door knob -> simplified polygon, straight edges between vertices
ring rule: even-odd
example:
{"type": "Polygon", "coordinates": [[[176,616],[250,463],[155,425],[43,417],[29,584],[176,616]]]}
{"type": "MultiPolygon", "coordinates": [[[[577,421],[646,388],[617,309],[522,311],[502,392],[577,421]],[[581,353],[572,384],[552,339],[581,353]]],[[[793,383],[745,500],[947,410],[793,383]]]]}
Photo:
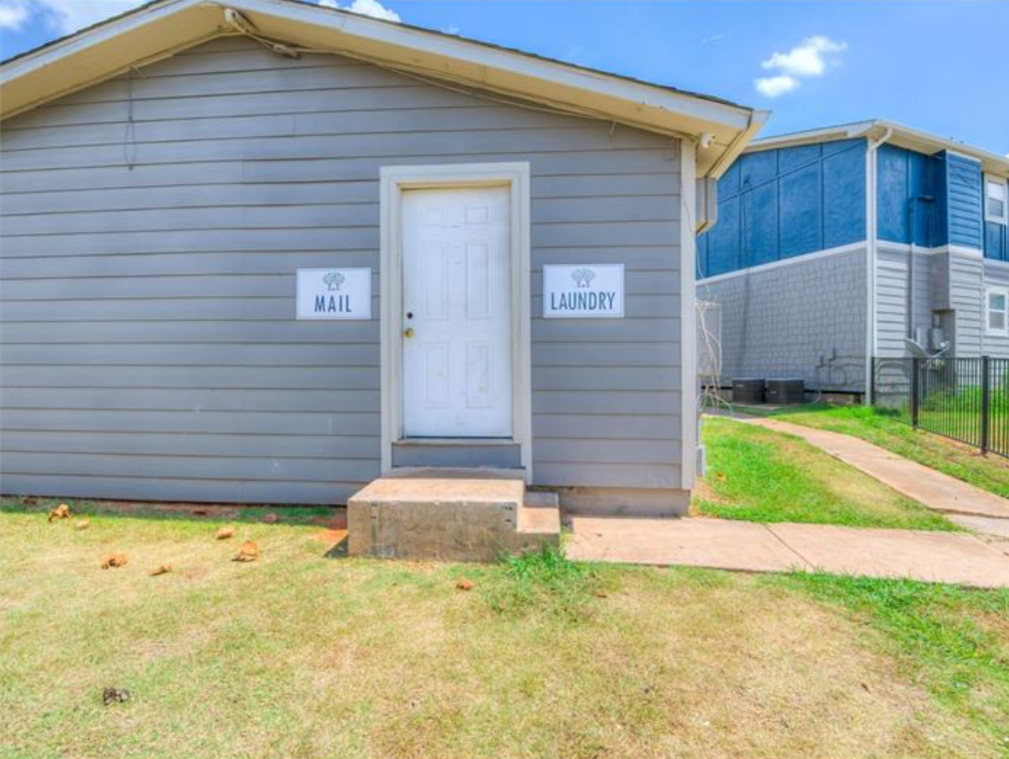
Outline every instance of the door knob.
{"type": "Polygon", "coordinates": [[[404,337],[409,338],[413,337],[414,335],[414,329],[409,327],[404,330],[404,337]]]}

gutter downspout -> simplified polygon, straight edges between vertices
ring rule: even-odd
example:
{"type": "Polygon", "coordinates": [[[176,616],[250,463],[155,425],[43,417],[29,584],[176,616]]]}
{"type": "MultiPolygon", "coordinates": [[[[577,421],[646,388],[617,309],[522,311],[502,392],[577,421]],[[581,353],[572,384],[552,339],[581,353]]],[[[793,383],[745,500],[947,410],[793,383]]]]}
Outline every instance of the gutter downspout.
{"type": "Polygon", "coordinates": [[[876,325],[877,205],[877,157],[876,152],[878,148],[889,140],[893,133],[893,128],[888,126],[882,136],[877,140],[867,137],[866,166],[866,232],[867,254],[867,315],[866,338],[865,379],[865,405],[872,405],[873,369],[873,358],[876,353],[877,334],[876,325]]]}

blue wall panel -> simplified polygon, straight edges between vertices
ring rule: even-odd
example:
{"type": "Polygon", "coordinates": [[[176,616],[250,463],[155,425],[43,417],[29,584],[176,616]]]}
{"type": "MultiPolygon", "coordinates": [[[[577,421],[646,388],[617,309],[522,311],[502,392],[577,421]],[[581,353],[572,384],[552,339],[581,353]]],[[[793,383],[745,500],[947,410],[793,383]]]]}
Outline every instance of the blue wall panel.
{"type": "Polygon", "coordinates": [[[744,154],[720,179],[718,189],[719,199],[718,222],[699,242],[699,276],[711,276],[865,239],[865,140],[855,139],[744,154]]]}
{"type": "Polygon", "coordinates": [[[931,247],[936,244],[934,240],[935,219],[940,215],[937,211],[941,206],[934,187],[934,175],[940,167],[935,158],[916,152],[908,152],[908,186],[913,198],[917,198],[913,216],[914,224],[914,243],[931,247]]]}
{"type": "Polygon", "coordinates": [[[740,240],[740,196],[737,196],[719,201],[718,222],[707,234],[707,267],[706,276],[712,276],[735,270],[740,268],[739,256],[740,240]]]}
{"type": "Polygon", "coordinates": [[[782,257],[786,258],[822,248],[823,216],[823,205],[821,201],[821,164],[817,161],[782,177],[780,183],[780,252],[782,257]]]}
{"type": "Polygon", "coordinates": [[[839,151],[835,143],[824,144],[823,181],[824,232],[822,247],[826,249],[866,240],[866,189],[865,158],[866,146],[863,140],[845,142],[847,147],[839,151]],[[832,148],[828,154],[828,147],[832,148]]]}
{"type": "Polygon", "coordinates": [[[778,151],[771,150],[745,154],[739,160],[741,171],[741,183],[743,191],[753,188],[773,180],[778,173],[777,164],[777,157],[778,151]]]}
{"type": "Polygon", "coordinates": [[[907,151],[888,145],[882,145],[877,152],[877,222],[878,238],[896,242],[908,242],[908,227],[907,218],[909,191],[907,151]]]}
{"type": "Polygon", "coordinates": [[[949,232],[947,196],[949,183],[947,173],[948,166],[945,153],[930,156],[890,145],[884,145],[879,149],[877,194],[879,223],[878,231],[880,239],[904,243],[911,242],[910,226],[913,211],[914,225],[913,241],[917,245],[931,247],[947,244],[949,232]]]}
{"type": "Polygon", "coordinates": [[[864,138],[853,138],[855,139],[842,140],[827,142],[821,144],[822,153],[824,157],[837,153],[843,152],[853,147],[860,146],[864,149],[866,145],[864,138]]]}
{"type": "Polygon", "coordinates": [[[779,171],[784,174],[790,171],[810,164],[818,160],[822,155],[822,148],[821,144],[814,144],[778,149],[778,161],[779,171]]]}
{"type": "Polygon", "coordinates": [[[933,184],[932,188],[935,199],[932,216],[933,226],[932,230],[933,246],[947,245],[949,240],[947,205],[946,155],[943,151],[933,157],[933,184]]]}
{"type": "Polygon", "coordinates": [[[708,269],[708,263],[707,256],[709,236],[705,234],[697,236],[696,247],[696,268],[695,277],[702,278],[707,275],[708,269]]]}
{"type": "Polygon", "coordinates": [[[984,253],[985,257],[997,260],[1009,261],[1009,231],[1005,225],[994,222],[985,222],[985,246],[984,253]]]}
{"type": "Polygon", "coordinates": [[[979,250],[983,249],[982,173],[979,162],[946,152],[945,158],[947,197],[947,223],[949,244],[974,248],[979,250]]]}
{"type": "Polygon", "coordinates": [[[719,197],[731,197],[737,195],[740,190],[741,161],[737,160],[730,166],[718,181],[718,187],[719,197]]]}
{"type": "Polygon", "coordinates": [[[778,232],[778,218],[777,185],[774,181],[757,186],[751,191],[742,193],[743,206],[742,225],[743,256],[742,265],[748,267],[771,262],[779,259],[778,232]]]}
{"type": "MultiPolygon", "coordinates": [[[[719,222],[699,243],[700,275],[708,276],[865,240],[866,223],[865,166],[866,143],[861,138],[747,153],[729,169],[719,182],[719,222]]],[[[883,240],[932,247],[949,244],[984,250],[985,257],[1009,261],[1009,231],[1005,226],[983,221],[981,166],[974,160],[945,151],[931,156],[884,143],[879,149],[877,165],[877,197],[878,235],[883,240]]]]}

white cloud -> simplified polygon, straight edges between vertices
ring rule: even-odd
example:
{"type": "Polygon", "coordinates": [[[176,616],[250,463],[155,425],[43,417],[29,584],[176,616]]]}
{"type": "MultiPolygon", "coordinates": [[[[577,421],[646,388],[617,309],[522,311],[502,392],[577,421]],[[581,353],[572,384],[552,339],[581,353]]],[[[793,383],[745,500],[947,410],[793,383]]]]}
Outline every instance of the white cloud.
{"type": "Polygon", "coordinates": [[[776,52],[767,60],[762,62],[763,69],[776,70],[788,75],[803,77],[819,76],[823,74],[827,65],[827,55],[844,51],[847,47],[847,42],[837,42],[823,35],[817,35],[803,40],[801,44],[786,53],[776,52]]]}
{"type": "Polygon", "coordinates": [[[41,18],[48,25],[62,34],[68,34],[129,10],[140,4],[144,0],[0,0],[0,17],[11,8],[19,9],[25,12],[26,16],[22,23],[29,17],[41,18]]]}
{"type": "Polygon", "coordinates": [[[396,22],[401,21],[400,15],[394,11],[385,7],[377,0],[354,0],[348,10],[353,12],[384,20],[396,22]]]}
{"type": "Polygon", "coordinates": [[[719,41],[727,37],[729,33],[719,33],[711,35],[701,38],[701,44],[707,44],[719,41]]]}
{"type": "MultiPolygon", "coordinates": [[[[40,18],[49,26],[62,34],[68,34],[108,18],[125,12],[141,4],[144,0],[0,0],[0,29],[18,30],[31,18],[40,18]]],[[[345,10],[390,21],[400,21],[399,15],[376,0],[352,0],[345,10]]],[[[342,7],[337,0],[318,0],[321,5],[336,8],[342,7]]]]}
{"type": "Polygon", "coordinates": [[[801,79],[822,76],[830,65],[836,61],[835,55],[847,49],[847,43],[835,41],[824,35],[817,35],[804,39],[799,45],[784,53],[776,51],[760,65],[765,69],[776,73],[772,76],[754,79],[755,88],[763,95],[773,98],[794,90],[801,84],[801,79]]]}
{"type": "Polygon", "coordinates": [[[0,29],[16,30],[21,28],[27,20],[29,15],[29,9],[27,0],[0,0],[0,29]]]}
{"type": "Polygon", "coordinates": [[[318,0],[319,4],[330,8],[343,9],[360,14],[383,20],[397,22],[401,21],[400,16],[394,11],[384,6],[377,0],[352,0],[349,6],[344,7],[339,4],[338,0],[318,0]]]}
{"type": "Polygon", "coordinates": [[[784,75],[769,77],[757,78],[754,83],[758,92],[770,98],[775,98],[793,90],[799,86],[799,82],[796,78],[784,75]]]}

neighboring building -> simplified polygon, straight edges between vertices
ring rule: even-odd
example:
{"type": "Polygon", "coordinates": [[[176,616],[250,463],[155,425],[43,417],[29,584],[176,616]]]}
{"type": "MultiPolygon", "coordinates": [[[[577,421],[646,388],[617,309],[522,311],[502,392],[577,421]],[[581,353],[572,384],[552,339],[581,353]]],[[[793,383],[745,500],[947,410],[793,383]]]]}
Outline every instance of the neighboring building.
{"type": "Polygon", "coordinates": [[[3,118],[0,349],[0,492],[156,500],[339,503],[385,471],[402,466],[492,466],[523,470],[526,481],[609,508],[684,509],[698,459],[694,274],[698,185],[704,188],[736,159],[765,115],[730,103],[428,31],[287,0],[235,0],[229,8],[198,0],[161,0],[6,62],[0,68],[0,114],[3,118]]]}
{"type": "Polygon", "coordinates": [[[908,337],[931,353],[962,356],[1009,356],[1009,251],[1007,247],[1007,158],[884,121],[872,121],[757,140],[718,182],[718,225],[698,239],[698,299],[716,304],[720,322],[721,380],[724,385],[736,377],[802,378],[814,389],[862,393],[867,386],[868,356],[891,357],[909,356],[908,337]]]}

